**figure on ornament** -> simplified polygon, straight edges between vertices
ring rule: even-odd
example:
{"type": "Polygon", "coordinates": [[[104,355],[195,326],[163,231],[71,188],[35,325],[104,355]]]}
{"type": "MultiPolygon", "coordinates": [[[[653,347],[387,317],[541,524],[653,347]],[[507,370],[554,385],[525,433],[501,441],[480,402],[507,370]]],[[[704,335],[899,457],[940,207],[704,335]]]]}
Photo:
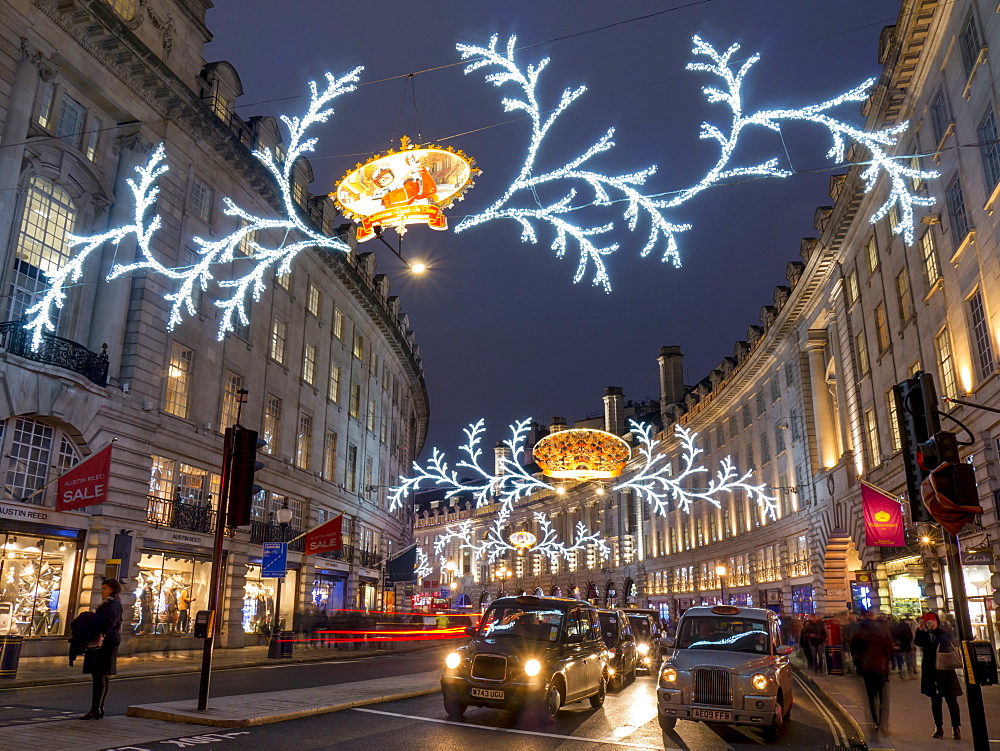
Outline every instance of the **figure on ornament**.
{"type": "Polygon", "coordinates": [[[433,178],[417,157],[411,154],[406,157],[406,164],[410,171],[402,180],[398,182],[392,169],[387,166],[382,166],[372,178],[378,187],[372,197],[380,199],[384,208],[418,205],[433,205],[436,201],[437,186],[433,178]]]}

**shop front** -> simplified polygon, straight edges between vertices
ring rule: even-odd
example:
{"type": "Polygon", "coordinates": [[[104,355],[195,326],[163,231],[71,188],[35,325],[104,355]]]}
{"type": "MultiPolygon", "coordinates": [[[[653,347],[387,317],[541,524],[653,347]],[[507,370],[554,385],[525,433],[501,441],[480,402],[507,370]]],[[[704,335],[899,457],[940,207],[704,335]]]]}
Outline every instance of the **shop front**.
{"type": "Polygon", "coordinates": [[[135,590],[135,604],[132,630],[136,636],[190,636],[194,612],[207,607],[211,574],[210,555],[157,548],[153,542],[140,550],[135,590]]]}
{"type": "Polygon", "coordinates": [[[329,615],[345,608],[347,581],[346,573],[342,573],[326,570],[317,569],[313,576],[312,582],[309,592],[309,601],[311,606],[315,611],[329,615]]]}
{"type": "Polygon", "coordinates": [[[363,576],[359,576],[357,584],[357,605],[359,610],[374,610],[378,609],[378,593],[377,580],[373,577],[363,576]]]}
{"type": "Polygon", "coordinates": [[[926,608],[926,601],[923,590],[924,568],[920,556],[910,556],[885,562],[885,576],[888,583],[889,605],[889,612],[893,615],[899,617],[909,617],[917,619],[926,608]]]}
{"type": "MultiPolygon", "coordinates": [[[[263,576],[260,558],[253,558],[245,565],[245,579],[241,620],[244,634],[266,637],[274,626],[275,602],[278,590],[278,578],[263,576]]],[[[299,577],[299,571],[290,561],[281,588],[279,608],[280,619],[279,630],[291,629],[294,623],[299,577]]]]}
{"type": "Polygon", "coordinates": [[[810,615],[815,613],[814,592],[812,585],[793,585],[791,588],[791,609],[793,614],[800,615],[810,615]]]}
{"type": "MultiPolygon", "coordinates": [[[[983,563],[967,564],[962,566],[969,611],[974,639],[988,641],[996,647],[998,643],[998,623],[996,617],[997,612],[993,607],[990,565],[983,563]]],[[[945,586],[947,611],[954,614],[955,610],[948,565],[942,567],[945,586]]],[[[970,555],[963,553],[963,560],[977,560],[970,555]]]]}

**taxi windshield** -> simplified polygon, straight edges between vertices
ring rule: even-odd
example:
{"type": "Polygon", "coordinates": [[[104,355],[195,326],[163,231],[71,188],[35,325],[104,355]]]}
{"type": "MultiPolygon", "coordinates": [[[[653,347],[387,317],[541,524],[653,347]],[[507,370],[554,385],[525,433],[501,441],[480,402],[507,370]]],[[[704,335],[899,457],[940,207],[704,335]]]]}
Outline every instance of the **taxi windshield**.
{"type": "Polygon", "coordinates": [[[643,640],[648,641],[651,637],[651,632],[649,620],[645,615],[630,615],[628,616],[632,631],[638,640],[643,640]]]}
{"type": "Polygon", "coordinates": [[[763,654],[770,652],[770,645],[766,622],[735,617],[715,616],[696,617],[692,616],[682,619],[675,645],[679,649],[709,649],[763,654]]]}
{"type": "Polygon", "coordinates": [[[599,617],[602,635],[606,644],[616,644],[619,639],[619,615],[612,613],[606,613],[600,612],[599,617]]]}
{"type": "Polygon", "coordinates": [[[565,614],[562,610],[545,608],[544,606],[510,605],[489,608],[480,627],[479,636],[489,638],[514,638],[526,641],[535,641],[553,643],[559,639],[563,618],[565,614]]]}

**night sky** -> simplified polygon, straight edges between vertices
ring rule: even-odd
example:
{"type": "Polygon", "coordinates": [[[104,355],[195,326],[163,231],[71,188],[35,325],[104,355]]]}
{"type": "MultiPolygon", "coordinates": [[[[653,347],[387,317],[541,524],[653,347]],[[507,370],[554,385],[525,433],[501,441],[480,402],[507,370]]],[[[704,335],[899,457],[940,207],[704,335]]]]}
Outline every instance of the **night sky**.
{"type": "MultiPolygon", "coordinates": [[[[648,192],[674,191],[695,183],[717,159],[717,144],[697,139],[702,120],[726,125],[727,108],[707,104],[700,89],[711,77],[685,70],[695,33],[722,49],[740,42],[740,59],[756,51],[763,55],[744,86],[745,110],[804,105],[834,96],[879,73],[876,48],[881,28],[896,21],[899,0],[703,0],[600,2],[596,0],[529,0],[492,3],[451,1],[418,3],[243,0],[219,3],[207,15],[215,39],[206,49],[206,61],[227,60],[239,70],[245,90],[237,111],[243,117],[301,113],[308,80],[365,65],[360,90],[335,100],[336,115],[315,133],[321,138],[311,162],[316,176],[311,192],[322,195],[359,160],[390,147],[401,134],[463,149],[484,172],[465,200],[448,211],[450,225],[493,202],[515,177],[524,159],[530,122],[502,112],[501,98],[518,92],[486,84],[482,71],[464,76],[455,43],[486,44],[492,34],[517,35],[522,63],[552,57],[540,87],[546,103],[553,107],[564,88],[585,84],[589,90],[561,119],[536,164],[544,169],[561,166],[615,126],[617,146],[589,164],[612,175],[659,165],[648,192]],[[690,6],[627,24],[623,21],[685,4],[690,6]],[[405,75],[434,68],[413,78],[416,108],[405,75]]],[[[811,236],[814,207],[829,204],[827,184],[834,169],[825,156],[831,139],[819,126],[801,125],[766,133],[747,140],[735,163],[748,164],[773,155],[803,173],[784,180],[755,180],[708,190],[668,215],[670,221],[695,225],[681,236],[682,269],[659,262],[662,250],[640,259],[646,228],[629,234],[617,212],[580,212],[579,223],[602,224],[615,218],[621,249],[607,260],[614,292],[609,295],[586,279],[574,286],[575,247],[559,260],[549,247],[554,235],[542,226],[539,245],[523,244],[514,221],[493,221],[458,234],[415,227],[404,237],[403,254],[429,263],[430,273],[414,277],[384,245],[372,240],[359,249],[375,252],[416,332],[431,400],[431,422],[425,453],[435,444],[453,453],[465,424],[485,416],[490,432],[487,445],[504,436],[508,422],[529,416],[546,424],[554,414],[573,420],[601,410],[605,386],[621,386],[631,399],[658,398],[657,354],[660,345],[682,346],[687,384],[704,378],[744,335],[798,253],[800,237],[811,236]]],[[[861,123],[857,105],[846,105],[839,116],[861,123]]],[[[540,199],[552,200],[570,187],[562,184],[540,199]]]]}

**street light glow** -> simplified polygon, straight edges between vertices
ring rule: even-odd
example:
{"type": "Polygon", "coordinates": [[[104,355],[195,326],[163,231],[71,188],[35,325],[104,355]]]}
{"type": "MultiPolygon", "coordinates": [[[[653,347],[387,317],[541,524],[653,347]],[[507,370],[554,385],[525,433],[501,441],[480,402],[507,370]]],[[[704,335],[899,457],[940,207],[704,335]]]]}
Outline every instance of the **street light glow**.
{"type": "Polygon", "coordinates": [[[416,274],[423,274],[426,270],[426,265],[421,262],[415,262],[410,264],[411,271],[416,274]]]}

